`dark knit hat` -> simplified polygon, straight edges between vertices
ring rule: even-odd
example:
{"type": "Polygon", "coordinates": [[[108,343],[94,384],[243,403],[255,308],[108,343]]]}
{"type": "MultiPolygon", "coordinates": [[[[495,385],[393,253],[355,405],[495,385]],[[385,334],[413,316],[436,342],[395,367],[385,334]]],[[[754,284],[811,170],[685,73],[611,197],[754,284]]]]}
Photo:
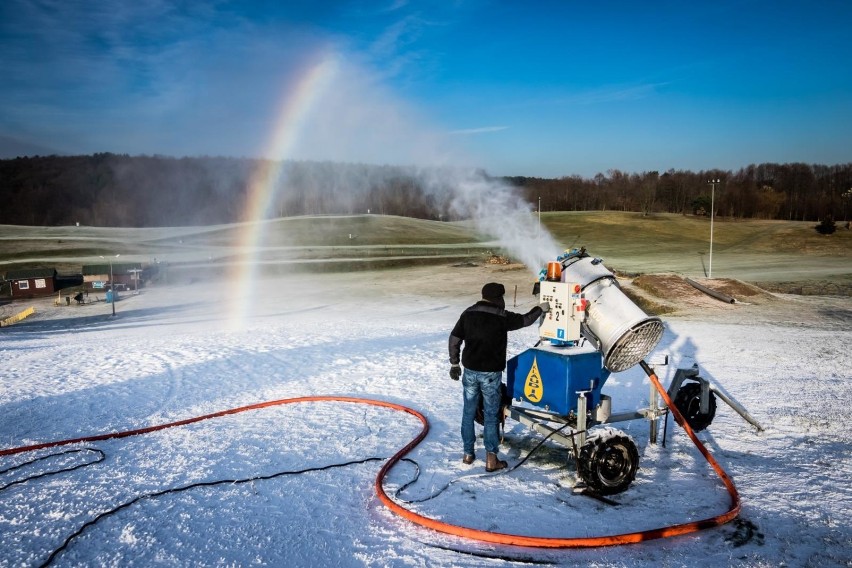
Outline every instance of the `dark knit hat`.
{"type": "Polygon", "coordinates": [[[482,289],[482,295],[483,299],[490,300],[497,300],[501,299],[505,293],[505,289],[503,285],[499,283],[490,282],[486,284],[482,289]]]}

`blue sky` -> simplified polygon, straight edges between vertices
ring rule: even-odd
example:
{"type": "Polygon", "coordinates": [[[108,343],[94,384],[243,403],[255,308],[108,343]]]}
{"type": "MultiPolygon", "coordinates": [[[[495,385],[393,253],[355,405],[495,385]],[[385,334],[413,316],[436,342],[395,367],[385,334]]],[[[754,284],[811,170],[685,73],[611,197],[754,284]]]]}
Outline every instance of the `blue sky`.
{"type": "Polygon", "coordinates": [[[313,91],[300,123],[283,125],[294,132],[294,143],[281,158],[426,165],[457,163],[482,167],[492,174],[554,177],[624,171],[734,169],[760,162],[846,163],[852,161],[852,7],[849,1],[612,2],[362,1],[238,2],[3,0],[0,13],[0,156],[107,152],[180,156],[219,155],[242,157],[266,156],[283,107],[293,98],[307,72],[320,61],[334,61],[334,77],[313,91]]]}

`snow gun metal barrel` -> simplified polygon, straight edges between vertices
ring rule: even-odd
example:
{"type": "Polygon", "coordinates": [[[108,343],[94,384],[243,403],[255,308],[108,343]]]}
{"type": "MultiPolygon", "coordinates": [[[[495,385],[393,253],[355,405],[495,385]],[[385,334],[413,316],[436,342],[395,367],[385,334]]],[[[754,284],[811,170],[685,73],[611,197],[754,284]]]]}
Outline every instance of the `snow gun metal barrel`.
{"type": "Polygon", "coordinates": [[[645,358],[657,345],[663,334],[663,324],[659,318],[647,315],[627,297],[621,289],[613,273],[604,266],[601,259],[590,257],[581,251],[569,253],[559,259],[563,268],[561,278],[563,282],[575,282],[581,285],[584,296],[588,303],[587,316],[584,326],[585,336],[596,343],[604,358],[604,366],[614,373],[633,367],[645,358]]]}

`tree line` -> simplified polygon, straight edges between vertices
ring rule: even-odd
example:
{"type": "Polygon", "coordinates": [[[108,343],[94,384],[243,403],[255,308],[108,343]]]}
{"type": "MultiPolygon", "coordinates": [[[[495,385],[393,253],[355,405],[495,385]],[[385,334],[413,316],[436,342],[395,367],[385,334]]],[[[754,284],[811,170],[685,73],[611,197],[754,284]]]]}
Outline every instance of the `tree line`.
{"type": "Polygon", "coordinates": [[[829,217],[836,220],[848,220],[852,211],[852,163],[831,166],[796,163],[788,164],[765,163],[742,168],[735,172],[718,170],[698,171],[670,170],[662,174],[656,171],[630,174],[615,169],[588,179],[577,176],[549,179],[514,177],[508,179],[523,190],[526,199],[535,204],[540,196],[542,210],[604,210],[635,211],[644,213],[661,212],[708,215],[712,208],[717,215],[733,218],[747,218],[810,221],[819,221],[829,217]]]}
{"type": "MultiPolygon", "coordinates": [[[[44,226],[84,225],[142,227],[216,224],[243,221],[251,199],[267,199],[269,216],[371,213],[445,220],[465,218],[466,213],[453,207],[459,190],[451,172],[421,168],[303,161],[279,162],[244,158],[135,156],[104,153],[81,156],[39,156],[0,160],[0,224],[44,226]]],[[[490,177],[482,171],[477,174],[491,182],[484,186],[498,192],[513,186],[533,207],[548,211],[606,210],[695,214],[714,214],[726,217],[818,221],[828,218],[847,221],[852,205],[852,164],[828,166],[795,163],[750,165],[735,172],[718,170],[627,173],[614,169],[590,179],[576,176],[549,179],[528,177],[490,177]]]]}

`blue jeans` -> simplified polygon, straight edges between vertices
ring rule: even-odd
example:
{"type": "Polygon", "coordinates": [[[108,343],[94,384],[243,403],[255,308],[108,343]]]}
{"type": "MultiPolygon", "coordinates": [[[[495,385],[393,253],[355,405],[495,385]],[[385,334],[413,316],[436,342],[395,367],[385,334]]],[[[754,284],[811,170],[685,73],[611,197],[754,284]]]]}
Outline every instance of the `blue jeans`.
{"type": "Polygon", "coordinates": [[[497,453],[499,444],[498,413],[501,400],[499,387],[502,380],[502,372],[484,372],[465,369],[462,379],[464,391],[464,403],[461,430],[464,454],[474,454],[475,433],[474,424],[475,416],[481,395],[484,403],[484,445],[487,453],[497,453]]]}

